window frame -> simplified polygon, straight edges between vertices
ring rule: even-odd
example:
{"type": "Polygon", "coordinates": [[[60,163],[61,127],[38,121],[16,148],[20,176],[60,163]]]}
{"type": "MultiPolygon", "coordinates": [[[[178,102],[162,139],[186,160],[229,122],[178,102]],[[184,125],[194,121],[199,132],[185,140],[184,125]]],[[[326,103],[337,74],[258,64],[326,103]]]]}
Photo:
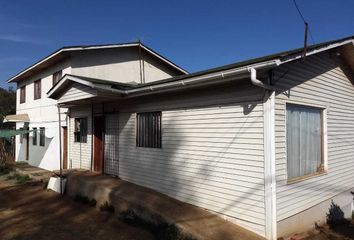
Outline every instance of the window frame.
{"type": "Polygon", "coordinates": [[[52,84],[53,86],[58,83],[60,79],[61,79],[63,75],[61,74],[63,74],[63,70],[59,70],[52,74],[52,84]]]}
{"type": "Polygon", "coordinates": [[[37,127],[33,127],[32,130],[33,130],[32,135],[32,144],[33,146],[37,146],[38,140],[38,132],[37,134],[38,130],[37,127]]]}
{"type": "Polygon", "coordinates": [[[88,117],[78,117],[74,118],[74,143],[87,143],[88,127],[88,117]],[[83,124],[83,125],[86,129],[85,128],[83,132],[82,128],[82,120],[84,120],[85,124],[83,124]],[[78,121],[80,124],[80,128],[78,131],[78,121]]]}
{"type": "Polygon", "coordinates": [[[287,184],[292,184],[300,182],[316,177],[328,174],[328,151],[327,128],[327,112],[329,107],[327,106],[315,104],[311,104],[290,100],[292,101],[286,101],[284,105],[285,106],[284,110],[285,122],[285,146],[286,152],[285,150],[286,160],[286,176],[287,184]],[[287,154],[288,150],[287,141],[287,105],[294,105],[304,107],[316,108],[320,110],[321,132],[321,163],[322,167],[319,171],[301,176],[289,179],[288,176],[288,163],[287,158],[288,158],[287,154]]]}
{"type": "Polygon", "coordinates": [[[42,92],[41,83],[41,79],[37,79],[39,80],[34,81],[34,100],[42,99],[41,98],[41,90],[42,92]]]}
{"type": "MultiPolygon", "coordinates": [[[[142,112],[136,113],[136,147],[141,148],[148,148],[161,149],[162,147],[162,111],[153,111],[151,112],[142,112]],[[139,118],[144,115],[148,115],[149,113],[152,117],[154,113],[155,114],[158,114],[159,119],[158,124],[157,122],[159,128],[157,134],[156,138],[157,137],[156,141],[150,141],[146,142],[146,141],[139,140],[141,134],[146,134],[150,133],[144,128],[143,132],[142,133],[138,130],[140,130],[140,126],[139,122],[140,122],[139,118]]],[[[154,126],[151,127],[153,133],[154,129],[154,126]]],[[[148,139],[150,137],[146,136],[148,137],[144,137],[144,139],[148,139]]]]}
{"type": "Polygon", "coordinates": [[[20,88],[20,104],[25,103],[26,101],[26,85],[25,85],[21,87],[20,88]]]}
{"type": "Polygon", "coordinates": [[[39,130],[39,146],[44,147],[45,147],[45,127],[40,127],[39,130]]]}

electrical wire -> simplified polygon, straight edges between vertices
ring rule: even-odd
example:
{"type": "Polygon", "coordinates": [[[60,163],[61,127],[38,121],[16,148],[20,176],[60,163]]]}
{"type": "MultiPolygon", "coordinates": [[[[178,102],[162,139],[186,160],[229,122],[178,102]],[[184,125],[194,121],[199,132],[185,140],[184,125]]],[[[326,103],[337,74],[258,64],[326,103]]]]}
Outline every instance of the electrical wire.
{"type": "MultiPolygon", "coordinates": [[[[296,1],[297,0],[293,0],[293,2],[295,6],[300,17],[305,25],[308,24],[308,23],[305,18],[301,12],[301,11],[296,1]]],[[[309,27],[308,26],[308,30],[312,43],[315,44],[315,41],[311,31],[309,27]]]]}

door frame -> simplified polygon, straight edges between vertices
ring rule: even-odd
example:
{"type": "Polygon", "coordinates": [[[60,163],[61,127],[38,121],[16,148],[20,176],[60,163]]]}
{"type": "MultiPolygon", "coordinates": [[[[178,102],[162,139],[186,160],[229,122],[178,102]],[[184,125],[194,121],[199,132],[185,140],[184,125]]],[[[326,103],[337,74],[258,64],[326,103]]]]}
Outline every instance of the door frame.
{"type": "Polygon", "coordinates": [[[93,141],[93,170],[94,172],[98,172],[102,174],[104,173],[104,144],[105,124],[105,119],[104,115],[93,116],[93,135],[92,133],[93,141]],[[100,152],[96,152],[99,148],[100,152]]]}

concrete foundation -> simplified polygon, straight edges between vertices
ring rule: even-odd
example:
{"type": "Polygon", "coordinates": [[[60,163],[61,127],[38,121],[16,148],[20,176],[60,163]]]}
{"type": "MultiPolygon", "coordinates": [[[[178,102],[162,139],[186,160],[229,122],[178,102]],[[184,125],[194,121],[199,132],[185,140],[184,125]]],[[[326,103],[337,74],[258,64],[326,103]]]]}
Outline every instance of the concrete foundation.
{"type": "Polygon", "coordinates": [[[326,223],[326,215],[329,211],[332,201],[339,206],[344,213],[345,218],[351,218],[353,209],[353,196],[350,192],[354,190],[350,190],[325,201],[310,208],[300,213],[285,219],[278,221],[277,227],[278,237],[286,237],[291,235],[295,233],[299,233],[315,229],[315,224],[321,225],[326,223]]]}

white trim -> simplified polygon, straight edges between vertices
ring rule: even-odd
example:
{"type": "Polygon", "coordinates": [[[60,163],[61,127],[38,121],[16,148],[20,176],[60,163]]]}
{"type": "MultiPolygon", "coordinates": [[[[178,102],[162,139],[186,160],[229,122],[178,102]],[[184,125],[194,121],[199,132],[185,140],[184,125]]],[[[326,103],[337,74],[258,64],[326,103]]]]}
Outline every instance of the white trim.
{"type": "Polygon", "coordinates": [[[275,179],[276,172],[275,168],[276,164],[275,159],[275,92],[273,91],[266,95],[269,96],[263,105],[264,111],[264,154],[265,162],[264,166],[265,178],[265,214],[266,224],[265,235],[268,240],[277,240],[277,231],[276,208],[276,177],[275,179]]]}
{"type": "MultiPolygon", "coordinates": [[[[335,43],[328,45],[329,46],[318,48],[320,49],[315,49],[306,53],[306,56],[309,56],[315,54],[332,49],[346,44],[352,43],[354,46],[354,40],[348,40],[337,43],[335,43]]],[[[299,54],[297,54],[297,56],[290,58],[287,60],[281,62],[281,64],[282,64],[299,59],[303,58],[303,53],[299,54]]]]}

